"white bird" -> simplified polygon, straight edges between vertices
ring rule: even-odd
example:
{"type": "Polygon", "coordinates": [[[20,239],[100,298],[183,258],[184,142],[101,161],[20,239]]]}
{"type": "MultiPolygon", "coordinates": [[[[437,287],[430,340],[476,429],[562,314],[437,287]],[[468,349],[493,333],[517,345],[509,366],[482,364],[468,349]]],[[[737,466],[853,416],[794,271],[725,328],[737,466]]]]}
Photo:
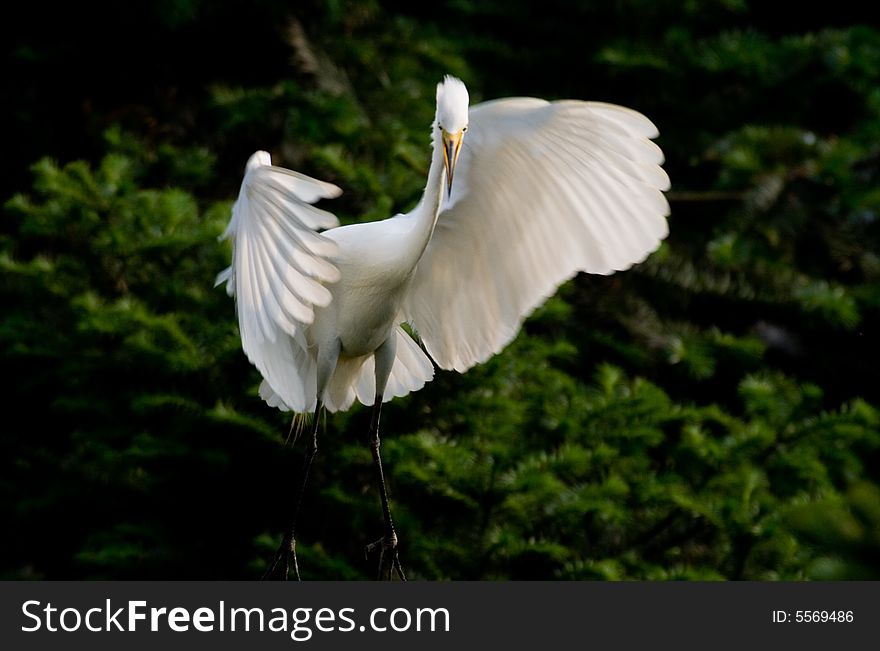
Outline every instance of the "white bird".
{"type": "Polygon", "coordinates": [[[310,204],[342,193],[336,186],[272,165],[269,154],[261,151],[251,156],[225,237],[233,239],[232,265],[217,277],[235,298],[244,353],[264,377],[259,394],[273,407],[316,415],[301,477],[293,521],[266,575],[282,570],[286,579],[291,560],[298,579],[295,550],[296,518],[316,444],[319,408],[333,412],[348,409],[356,399],[373,408],[369,442],[379,474],[386,535],[373,546],[380,548],[380,577],[390,578],[392,565],[403,580],[379,453],[378,423],[382,402],[419,389],[435,374],[433,365],[462,372],[498,353],[516,336],[524,319],[577,271],[608,275],[644,260],[666,236],[669,207],[663,192],[669,188],[661,150],[651,141],[659,132],[641,113],[612,104],[571,100],[551,102],[533,98],[498,99],[469,107],[468,91],[461,81],[448,75],[437,87],[432,156],[425,192],[414,210],[380,221],[338,227],[337,217],[310,204]],[[419,334],[424,350],[400,326],[408,321],[419,334]]]}

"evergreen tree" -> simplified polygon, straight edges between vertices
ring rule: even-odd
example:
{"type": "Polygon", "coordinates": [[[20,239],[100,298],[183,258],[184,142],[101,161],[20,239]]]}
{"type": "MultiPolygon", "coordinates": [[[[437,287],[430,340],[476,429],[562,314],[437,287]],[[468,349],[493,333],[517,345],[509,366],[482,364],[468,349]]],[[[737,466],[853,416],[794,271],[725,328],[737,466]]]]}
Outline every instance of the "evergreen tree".
{"type": "MultiPolygon", "coordinates": [[[[833,18],[734,0],[711,2],[550,3],[449,1],[439,19],[408,3],[257,3],[246,19],[219,5],[168,0],[130,15],[96,3],[80,32],[64,24],[24,23],[2,40],[13,93],[0,114],[13,135],[0,177],[5,200],[0,228],[0,368],[7,379],[6,422],[0,435],[0,508],[8,527],[0,573],[5,578],[248,578],[258,576],[289,516],[290,485],[301,455],[286,416],[265,406],[255,394],[260,378],[241,353],[232,302],[211,284],[229,255],[218,242],[248,154],[262,147],[283,164],[343,186],[345,194],[330,207],[345,222],[382,218],[413,205],[424,183],[435,84],[445,72],[465,77],[476,101],[509,94],[586,98],[631,105],[656,121],[673,183],[669,239],[647,262],[621,275],[575,278],[534,315],[508,350],[464,375],[442,372],[424,390],[388,405],[383,443],[407,571],[415,578],[704,579],[880,578],[880,344],[880,225],[880,32],[853,8],[840,7],[833,18]],[[118,61],[88,44],[97,33],[133,55],[118,61]],[[253,47],[227,48],[247,36],[253,47]]],[[[300,562],[305,578],[365,578],[375,572],[362,547],[380,534],[381,516],[366,437],[368,409],[327,417],[301,521],[300,562]]]]}

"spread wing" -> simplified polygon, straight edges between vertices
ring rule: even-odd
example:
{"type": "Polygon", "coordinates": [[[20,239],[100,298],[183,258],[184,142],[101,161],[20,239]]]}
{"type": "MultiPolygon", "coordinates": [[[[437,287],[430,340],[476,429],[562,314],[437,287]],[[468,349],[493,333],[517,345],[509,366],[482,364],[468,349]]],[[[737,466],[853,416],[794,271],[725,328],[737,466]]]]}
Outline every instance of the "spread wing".
{"type": "Polygon", "coordinates": [[[333,297],[324,284],[339,280],[339,271],[329,260],[336,252],[336,244],[316,231],[338,226],[336,216],[310,205],[320,199],[336,197],[342,192],[338,187],[273,165],[267,152],[257,152],[249,159],[239,196],[233,208],[231,220],[223,237],[231,238],[233,243],[232,265],[217,276],[217,284],[227,282],[227,293],[235,296],[243,349],[275,393],[287,406],[301,410],[315,398],[306,391],[310,366],[301,362],[308,358],[304,330],[314,320],[314,307],[328,305],[333,297]]]}
{"type": "Polygon", "coordinates": [[[517,333],[523,320],[565,281],[580,271],[606,275],[644,260],[668,233],[669,206],[662,192],[669,187],[669,178],[662,169],[663,153],[650,139],[658,136],[655,126],[641,114],[619,106],[581,101],[548,102],[531,98],[513,98],[484,103],[471,108],[469,125],[455,173],[452,196],[443,208],[431,240],[421,260],[403,308],[403,317],[415,325],[427,350],[441,368],[463,371],[500,351],[517,333]]]}

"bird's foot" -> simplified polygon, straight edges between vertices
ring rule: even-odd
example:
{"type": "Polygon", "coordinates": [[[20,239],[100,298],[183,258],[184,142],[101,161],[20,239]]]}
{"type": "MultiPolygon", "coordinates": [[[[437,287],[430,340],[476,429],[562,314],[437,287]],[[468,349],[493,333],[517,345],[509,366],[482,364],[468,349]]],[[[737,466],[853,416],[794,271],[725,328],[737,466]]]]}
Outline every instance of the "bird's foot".
{"type": "Polygon", "coordinates": [[[301,581],[296,554],[296,542],[295,538],[286,536],[282,541],[271,562],[260,580],[288,580],[291,567],[293,568],[295,579],[301,581]]]}
{"type": "Polygon", "coordinates": [[[377,550],[379,551],[379,559],[378,580],[392,581],[392,568],[401,581],[407,581],[399,559],[398,548],[398,539],[396,534],[393,530],[382,538],[372,543],[368,544],[365,548],[365,555],[368,556],[377,550]]]}

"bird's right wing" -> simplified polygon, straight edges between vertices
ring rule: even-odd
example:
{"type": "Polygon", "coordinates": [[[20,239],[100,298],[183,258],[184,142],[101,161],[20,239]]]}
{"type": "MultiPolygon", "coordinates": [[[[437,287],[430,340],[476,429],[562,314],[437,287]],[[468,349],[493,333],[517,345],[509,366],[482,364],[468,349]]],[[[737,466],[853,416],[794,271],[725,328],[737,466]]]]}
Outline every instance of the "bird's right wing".
{"type": "Polygon", "coordinates": [[[510,98],[473,106],[455,173],[450,200],[444,203],[431,239],[418,266],[401,315],[416,327],[427,350],[441,368],[462,371],[500,351],[516,334],[524,318],[578,270],[602,275],[622,270],[644,259],[667,234],[668,204],[662,192],[669,188],[669,179],[661,167],[662,151],[649,140],[658,134],[650,120],[633,110],[602,103],[577,101],[548,102],[531,98],[510,98]]]}
{"type": "Polygon", "coordinates": [[[283,168],[272,166],[269,153],[257,152],[249,159],[239,196],[233,207],[231,220],[223,236],[233,241],[232,265],[217,276],[217,285],[226,281],[228,294],[235,296],[243,349],[277,396],[286,406],[303,412],[314,398],[305,388],[314,380],[306,376],[312,372],[302,358],[306,347],[304,328],[314,320],[314,306],[326,306],[333,298],[324,283],[335,283],[339,278],[339,270],[330,260],[336,252],[336,245],[317,231],[339,225],[336,216],[310,205],[320,199],[337,197],[341,192],[338,187],[283,168]]]}

